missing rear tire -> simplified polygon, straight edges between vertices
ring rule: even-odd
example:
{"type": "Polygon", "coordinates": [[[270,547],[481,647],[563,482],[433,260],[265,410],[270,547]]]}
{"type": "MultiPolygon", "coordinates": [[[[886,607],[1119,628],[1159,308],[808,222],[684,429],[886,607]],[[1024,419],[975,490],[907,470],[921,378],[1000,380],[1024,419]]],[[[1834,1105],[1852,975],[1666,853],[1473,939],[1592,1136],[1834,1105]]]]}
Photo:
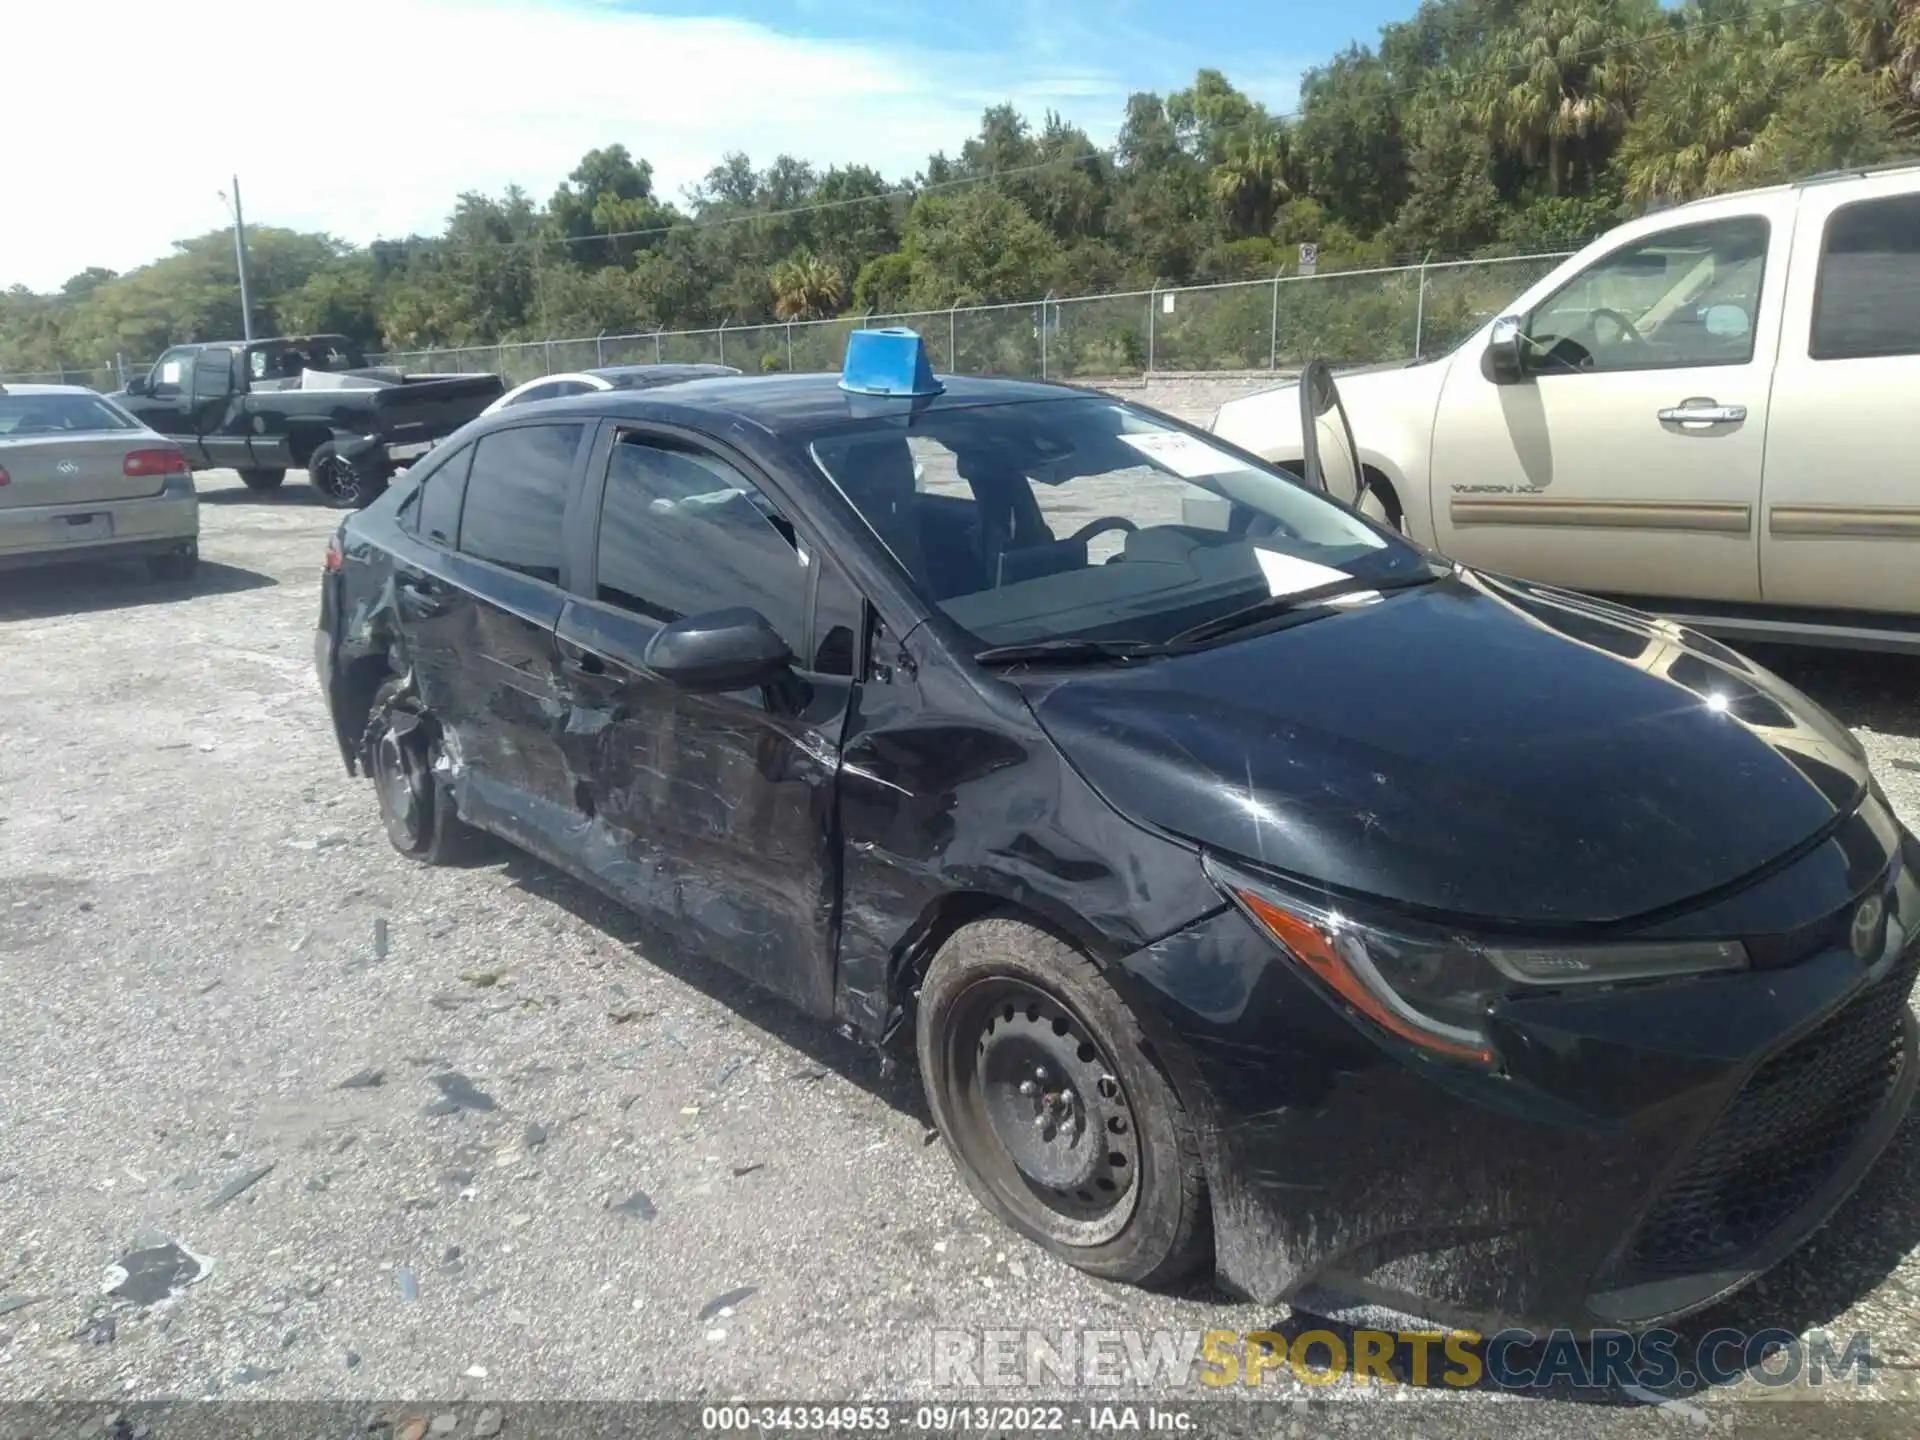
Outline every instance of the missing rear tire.
{"type": "Polygon", "coordinates": [[[365,771],[373,780],[384,829],[397,852],[424,865],[454,864],[472,853],[475,833],[459,819],[450,789],[442,783],[437,769],[441,753],[437,726],[418,706],[402,680],[386,682],[376,694],[362,744],[365,771]]]}

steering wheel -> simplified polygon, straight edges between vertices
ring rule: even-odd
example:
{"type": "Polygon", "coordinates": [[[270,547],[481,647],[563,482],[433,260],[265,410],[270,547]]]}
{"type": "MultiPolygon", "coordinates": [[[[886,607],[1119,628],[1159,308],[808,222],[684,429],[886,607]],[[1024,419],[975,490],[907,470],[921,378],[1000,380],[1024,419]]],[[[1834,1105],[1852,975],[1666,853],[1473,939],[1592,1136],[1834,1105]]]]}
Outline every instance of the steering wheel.
{"type": "Polygon", "coordinates": [[[1108,531],[1117,530],[1130,534],[1138,532],[1138,526],[1126,517],[1112,516],[1104,516],[1095,519],[1084,525],[1068,538],[1071,543],[1086,542],[1099,535],[1108,531]]]}
{"type": "Polygon", "coordinates": [[[1620,312],[1609,307],[1598,307],[1589,313],[1589,326],[1596,340],[1609,345],[1627,342],[1638,348],[1645,348],[1648,343],[1629,318],[1620,312]],[[1598,323],[1603,317],[1618,326],[1620,334],[1616,340],[1606,340],[1602,337],[1598,323]]]}

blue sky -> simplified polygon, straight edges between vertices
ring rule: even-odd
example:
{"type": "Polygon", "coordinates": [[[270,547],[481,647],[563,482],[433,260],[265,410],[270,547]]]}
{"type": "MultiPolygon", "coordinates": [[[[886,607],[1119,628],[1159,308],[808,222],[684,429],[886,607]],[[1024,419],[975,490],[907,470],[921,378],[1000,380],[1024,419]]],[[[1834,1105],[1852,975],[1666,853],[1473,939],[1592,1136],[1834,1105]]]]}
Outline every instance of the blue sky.
{"type": "MultiPolygon", "coordinates": [[[[323,25],[304,7],[247,0],[193,0],[192,15],[153,0],[90,0],[88,64],[8,68],[8,113],[57,118],[58,142],[9,148],[8,191],[35,198],[33,224],[0,227],[0,284],[49,289],[90,264],[125,270],[167,253],[171,241],[228,225],[218,192],[239,174],[249,222],[325,231],[354,242],[440,229],[459,192],[521,185],[543,201],[587,149],[618,141],[653,163],[660,192],[675,198],[731,149],[765,164],[783,151],[823,164],[862,162],[904,179],[937,150],[957,151],[988,105],[1010,100],[1036,121],[1051,106],[1108,144],[1131,91],[1177,89],[1209,65],[1279,112],[1296,104],[1300,75],[1356,38],[1372,42],[1381,23],[1413,13],[1418,0],[969,0],[911,5],[860,0],[326,0],[323,25]],[[299,55],[299,75],[328,77],[323,88],[245,88],[220,125],[202,123],[197,78],[255,74],[262,54],[299,55]],[[113,184],[95,184],[73,154],[112,156],[113,184]]],[[[66,54],[72,17],[58,6],[30,3],[7,23],[9,54],[66,54]]]]}
{"type": "Polygon", "coordinates": [[[1223,69],[1244,89],[1279,110],[1294,106],[1301,72],[1356,40],[1372,45],[1382,24],[1411,15],[1418,0],[1183,0],[960,0],[947,4],[901,4],[875,0],[736,0],[718,7],[695,0],[620,0],[621,8],[682,15],[728,14],[798,36],[941,52],[983,78],[1001,72],[1035,85],[1086,83],[1090,114],[1074,117],[1090,127],[1107,123],[1097,108],[1136,90],[1179,88],[1202,66],[1223,69]]]}

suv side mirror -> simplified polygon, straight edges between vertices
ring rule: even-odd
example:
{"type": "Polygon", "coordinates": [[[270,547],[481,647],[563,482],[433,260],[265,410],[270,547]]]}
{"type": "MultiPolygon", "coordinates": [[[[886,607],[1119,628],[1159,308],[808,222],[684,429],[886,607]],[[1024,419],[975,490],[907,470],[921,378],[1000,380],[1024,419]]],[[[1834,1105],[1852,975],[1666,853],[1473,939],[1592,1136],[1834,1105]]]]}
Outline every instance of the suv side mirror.
{"type": "Polygon", "coordinates": [[[1482,374],[1494,385],[1508,385],[1520,383],[1526,376],[1525,356],[1527,344],[1523,322],[1519,317],[1507,316],[1496,321],[1481,362],[1482,374]]]}
{"type": "Polygon", "coordinates": [[[138,375],[127,378],[124,389],[127,394],[135,396],[145,396],[151,394],[151,386],[147,375],[138,375]]]}
{"type": "Polygon", "coordinates": [[[794,660],[787,644],[760,613],[747,607],[735,607],[682,618],[663,627],[648,642],[642,660],[648,670],[690,693],[720,693],[772,685],[789,673],[794,660]]]}

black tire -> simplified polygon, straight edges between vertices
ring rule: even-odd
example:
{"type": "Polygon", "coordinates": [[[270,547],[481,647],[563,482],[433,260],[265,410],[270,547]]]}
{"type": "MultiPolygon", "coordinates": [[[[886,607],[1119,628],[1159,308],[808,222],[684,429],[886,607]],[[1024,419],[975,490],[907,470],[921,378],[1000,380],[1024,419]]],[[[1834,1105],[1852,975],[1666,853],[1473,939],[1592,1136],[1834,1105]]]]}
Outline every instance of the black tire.
{"type": "Polygon", "coordinates": [[[157,582],[184,582],[192,579],[197,571],[199,556],[196,542],[181,550],[160,555],[148,556],[146,563],[151,579],[157,582]]]}
{"type": "Polygon", "coordinates": [[[384,458],[364,456],[352,459],[342,456],[331,441],[316,448],[309,458],[307,467],[311,485],[330,508],[349,510],[365,509],[386,490],[389,477],[384,458]]]}
{"type": "Polygon", "coordinates": [[[407,858],[426,865],[455,864],[472,853],[476,834],[458,818],[450,790],[437,779],[434,768],[440,754],[437,727],[407,693],[402,680],[387,681],[376,694],[361,745],[365,772],[373,779],[384,830],[396,850],[407,858]]]}
{"type": "Polygon", "coordinates": [[[1089,959],[1070,945],[1033,925],[1006,916],[965,925],[946,941],[922,978],[915,1037],[923,1082],[933,1117],[970,1191],[1006,1224],[1075,1267],[1106,1279],[1145,1285],[1169,1284],[1211,1258],[1211,1217],[1195,1127],[1128,1007],[1089,959]]]}
{"type": "Polygon", "coordinates": [[[287,470],[283,468],[242,468],[237,472],[244,485],[252,491],[265,492],[279,489],[285,480],[287,470]]]}

